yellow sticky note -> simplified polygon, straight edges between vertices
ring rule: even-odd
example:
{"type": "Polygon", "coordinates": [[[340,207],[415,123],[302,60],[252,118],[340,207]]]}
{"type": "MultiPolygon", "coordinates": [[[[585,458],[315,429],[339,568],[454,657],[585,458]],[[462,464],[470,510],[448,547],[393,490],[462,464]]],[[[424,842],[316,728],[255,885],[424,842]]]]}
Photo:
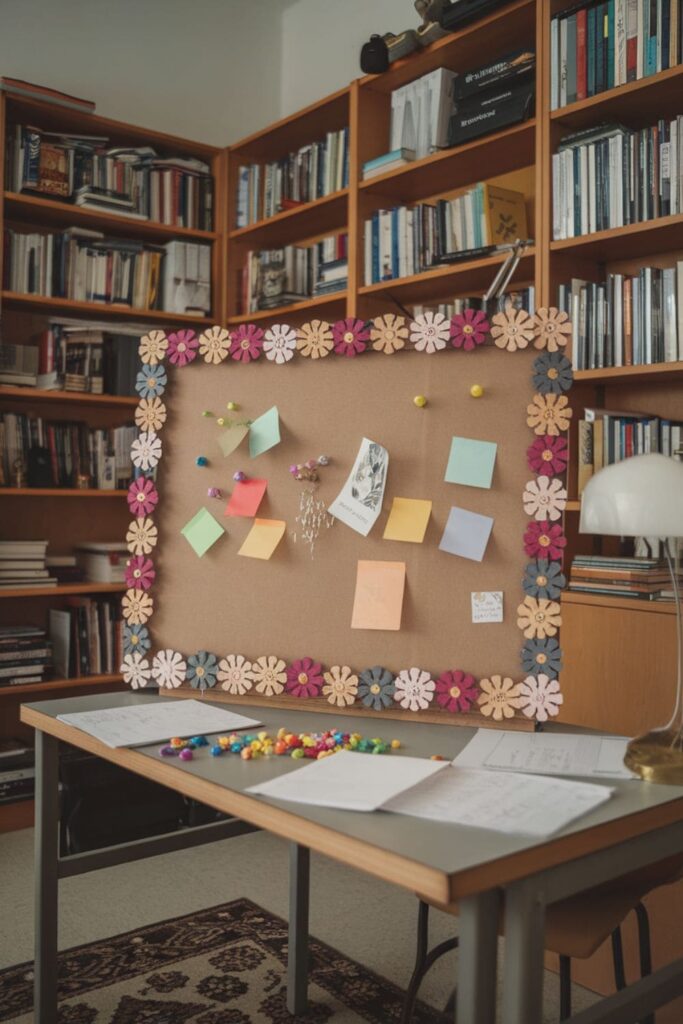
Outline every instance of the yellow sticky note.
{"type": "Polygon", "coordinates": [[[351,627],[357,629],[399,630],[401,625],[402,608],[406,571],[405,562],[368,561],[358,560],[356,586],[351,627]]]}
{"type": "Polygon", "coordinates": [[[249,432],[249,426],[235,426],[227,429],[218,435],[218,443],[223,453],[224,457],[227,457],[234,452],[249,432]]]}
{"type": "Polygon", "coordinates": [[[238,554],[243,556],[267,560],[271,558],[285,532],[286,526],[285,521],[261,519],[256,518],[250,531],[243,543],[238,554]]]}
{"type": "Polygon", "coordinates": [[[432,508],[432,502],[428,500],[413,499],[397,497],[395,496],[382,539],[419,543],[423,542],[432,508]]]}

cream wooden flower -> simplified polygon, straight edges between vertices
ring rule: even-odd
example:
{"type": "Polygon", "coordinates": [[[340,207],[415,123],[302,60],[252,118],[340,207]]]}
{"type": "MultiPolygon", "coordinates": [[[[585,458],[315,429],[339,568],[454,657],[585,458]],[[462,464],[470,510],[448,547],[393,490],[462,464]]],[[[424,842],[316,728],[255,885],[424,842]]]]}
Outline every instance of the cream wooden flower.
{"type": "Polygon", "coordinates": [[[517,609],[518,618],[517,622],[518,628],[522,630],[527,639],[551,637],[556,635],[562,622],[560,604],[546,599],[537,599],[527,596],[517,609]]]}
{"type": "Polygon", "coordinates": [[[161,439],[153,432],[142,432],[133,442],[131,446],[131,459],[135,467],[144,471],[148,471],[154,469],[158,464],[161,458],[162,452],[162,446],[161,439]]]}
{"type": "Polygon", "coordinates": [[[141,338],[139,345],[138,351],[141,361],[148,365],[156,365],[163,360],[168,346],[168,340],[164,331],[160,330],[153,330],[141,338]]]}
{"type": "Polygon", "coordinates": [[[550,717],[554,717],[558,715],[560,707],[563,703],[563,697],[560,691],[560,685],[558,679],[552,679],[543,673],[537,676],[531,675],[526,677],[520,685],[520,707],[526,717],[535,719],[540,722],[545,722],[550,717]]]}
{"type": "Polygon", "coordinates": [[[257,692],[270,696],[278,695],[283,692],[287,679],[286,664],[283,660],[271,655],[259,657],[252,665],[253,681],[257,692]]]}
{"type": "Polygon", "coordinates": [[[157,544],[158,536],[157,528],[152,519],[148,517],[135,519],[130,522],[126,536],[126,540],[128,551],[135,555],[149,554],[157,544]]]}
{"type": "Polygon", "coordinates": [[[548,308],[542,307],[537,310],[533,318],[534,344],[535,349],[545,349],[550,352],[556,352],[567,344],[572,334],[572,326],[567,313],[552,307],[548,308]]]}
{"type": "Polygon", "coordinates": [[[500,721],[514,717],[515,709],[520,708],[520,687],[509,677],[502,677],[498,675],[493,675],[489,678],[481,679],[479,683],[480,693],[477,702],[481,713],[486,717],[490,717],[495,721],[500,721]]]}
{"type": "Polygon", "coordinates": [[[297,332],[297,348],[302,356],[314,359],[327,357],[333,349],[334,343],[331,327],[327,321],[315,319],[310,322],[302,325],[297,332]]]}
{"type": "Polygon", "coordinates": [[[182,685],[186,676],[187,665],[182,654],[171,649],[165,649],[158,652],[153,659],[151,673],[160,688],[174,689],[182,685]]]}
{"type": "Polygon", "coordinates": [[[354,702],[358,691],[358,678],[348,666],[332,666],[324,675],[325,682],[322,688],[323,695],[327,697],[328,702],[339,707],[351,706],[354,702]]]}
{"type": "Polygon", "coordinates": [[[409,334],[404,317],[391,313],[373,319],[370,334],[373,349],[389,355],[404,348],[409,334]]]}
{"type": "Polygon", "coordinates": [[[142,431],[151,431],[158,432],[166,420],[166,408],[159,397],[143,398],[135,409],[135,422],[137,427],[142,431]]]}
{"type": "Polygon", "coordinates": [[[395,680],[394,700],[404,709],[414,711],[425,710],[434,699],[435,683],[428,672],[415,667],[400,671],[395,680]]]}
{"type": "Polygon", "coordinates": [[[254,678],[252,670],[252,664],[243,655],[228,655],[219,662],[217,678],[224,690],[232,694],[243,695],[252,689],[254,678]]]}
{"type": "Polygon", "coordinates": [[[416,316],[410,326],[410,339],[417,351],[432,354],[447,347],[450,334],[450,321],[442,314],[438,312],[428,311],[426,313],[416,316]]]}
{"type": "Polygon", "coordinates": [[[496,313],[492,318],[490,334],[497,347],[512,352],[527,348],[534,336],[533,322],[529,313],[522,309],[516,309],[510,304],[505,311],[496,313]]]}
{"type": "Polygon", "coordinates": [[[529,515],[540,521],[545,520],[555,521],[560,519],[567,502],[567,491],[564,487],[561,480],[540,475],[538,478],[527,482],[523,495],[524,510],[529,515]]]}
{"type": "Polygon", "coordinates": [[[218,326],[213,326],[202,333],[199,339],[199,352],[207,363],[217,365],[226,359],[229,352],[231,341],[229,332],[225,329],[218,326]]]}
{"type": "Polygon", "coordinates": [[[152,615],[153,607],[153,601],[150,595],[141,589],[128,589],[122,600],[122,608],[123,616],[127,623],[134,625],[138,625],[145,624],[152,615]]]}
{"type": "Polygon", "coordinates": [[[566,396],[549,393],[544,395],[537,394],[533,396],[532,403],[527,406],[527,425],[534,430],[535,435],[545,435],[556,436],[569,429],[572,412],[566,396]]]}
{"type": "Polygon", "coordinates": [[[120,671],[123,677],[125,683],[134,689],[145,687],[149,681],[151,673],[149,662],[141,653],[135,652],[124,657],[123,662],[120,667],[120,671]]]}
{"type": "Polygon", "coordinates": [[[267,359],[274,362],[281,366],[292,359],[297,346],[297,339],[296,330],[285,324],[274,324],[264,332],[263,352],[267,359]]]}

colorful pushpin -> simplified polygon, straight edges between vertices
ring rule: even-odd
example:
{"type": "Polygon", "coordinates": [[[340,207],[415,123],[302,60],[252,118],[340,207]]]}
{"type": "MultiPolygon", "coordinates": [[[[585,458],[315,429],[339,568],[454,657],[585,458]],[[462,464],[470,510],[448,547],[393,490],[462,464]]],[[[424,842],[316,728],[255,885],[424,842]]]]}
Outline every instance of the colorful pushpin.
{"type": "Polygon", "coordinates": [[[216,422],[220,426],[225,426],[226,424],[226,419],[223,417],[219,417],[216,422]]]}
{"type": "Polygon", "coordinates": [[[208,418],[213,417],[214,413],[208,410],[204,410],[202,413],[202,417],[208,418]]]}
{"type": "Polygon", "coordinates": [[[188,746],[180,751],[179,758],[184,761],[189,761],[193,759],[193,753],[192,748],[188,746]]]}
{"type": "Polygon", "coordinates": [[[484,388],[478,384],[473,384],[470,389],[470,393],[471,397],[475,398],[479,398],[483,396],[484,392],[484,388]]]}
{"type": "Polygon", "coordinates": [[[239,470],[233,474],[233,480],[237,482],[243,482],[247,479],[246,475],[243,471],[239,470]]]}
{"type": "Polygon", "coordinates": [[[222,494],[220,489],[215,487],[209,487],[207,491],[207,496],[211,498],[221,498],[222,494]]]}
{"type": "Polygon", "coordinates": [[[239,404],[233,401],[229,401],[226,406],[229,411],[236,411],[240,408],[239,404]]]}
{"type": "Polygon", "coordinates": [[[204,456],[197,456],[196,460],[196,465],[199,467],[206,467],[208,464],[208,458],[204,456]]]}
{"type": "Polygon", "coordinates": [[[427,404],[427,398],[423,395],[418,395],[414,397],[413,402],[416,407],[421,408],[425,407],[427,404]]]}
{"type": "Polygon", "coordinates": [[[319,456],[317,460],[317,464],[322,467],[329,465],[330,461],[329,456],[323,454],[319,456]]]}

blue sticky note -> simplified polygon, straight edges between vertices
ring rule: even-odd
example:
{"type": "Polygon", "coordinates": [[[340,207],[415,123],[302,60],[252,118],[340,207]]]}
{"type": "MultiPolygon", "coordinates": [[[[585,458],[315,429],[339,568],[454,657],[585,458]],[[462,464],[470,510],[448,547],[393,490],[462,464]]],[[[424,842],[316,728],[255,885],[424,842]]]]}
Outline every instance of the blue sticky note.
{"type": "Polygon", "coordinates": [[[225,532],[224,527],[219,523],[215,519],[206,508],[201,508],[193,518],[180,531],[198,556],[202,557],[225,532]]]}
{"type": "Polygon", "coordinates": [[[493,518],[453,506],[450,511],[444,532],[439,545],[439,550],[461,557],[482,562],[494,522],[493,518]]]}
{"type": "Polygon", "coordinates": [[[249,447],[250,457],[253,458],[269,450],[281,441],[278,408],[274,406],[251,423],[249,434],[249,447]]]}
{"type": "Polygon", "coordinates": [[[497,452],[497,443],[454,436],[452,442],[445,477],[445,482],[490,489],[497,452]]]}

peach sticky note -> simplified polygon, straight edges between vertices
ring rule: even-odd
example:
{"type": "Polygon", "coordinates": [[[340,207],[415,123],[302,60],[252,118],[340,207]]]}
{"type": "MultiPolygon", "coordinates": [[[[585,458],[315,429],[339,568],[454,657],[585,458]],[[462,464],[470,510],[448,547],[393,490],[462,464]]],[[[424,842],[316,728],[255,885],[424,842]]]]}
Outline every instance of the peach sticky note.
{"type": "Polygon", "coordinates": [[[232,516],[255,517],[267,488],[267,480],[255,478],[236,483],[225,511],[226,515],[232,516]]]}
{"type": "Polygon", "coordinates": [[[242,545],[238,554],[243,556],[267,560],[271,557],[283,536],[287,525],[284,521],[261,519],[257,518],[242,545]]]}
{"type": "Polygon", "coordinates": [[[395,497],[383,535],[383,539],[419,543],[423,542],[432,507],[432,501],[426,500],[414,499],[395,497]]]}
{"type": "Polygon", "coordinates": [[[401,626],[402,606],[405,583],[406,567],[405,562],[371,561],[358,560],[356,586],[351,627],[357,629],[399,630],[401,626]]]}

